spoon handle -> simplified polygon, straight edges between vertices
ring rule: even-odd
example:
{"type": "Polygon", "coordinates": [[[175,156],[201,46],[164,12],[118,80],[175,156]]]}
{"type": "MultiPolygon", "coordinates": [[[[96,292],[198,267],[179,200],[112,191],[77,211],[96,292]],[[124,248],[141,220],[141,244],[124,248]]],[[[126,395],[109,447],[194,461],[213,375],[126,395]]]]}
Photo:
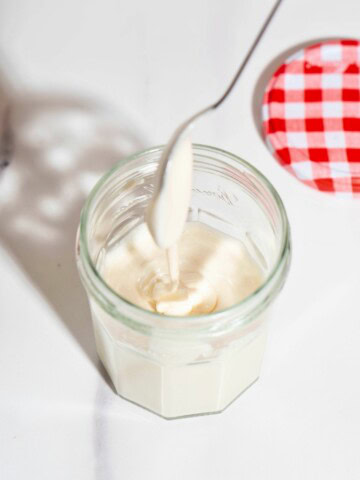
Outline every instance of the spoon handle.
{"type": "Polygon", "coordinates": [[[282,0],[277,0],[277,1],[271,10],[267,18],[252,44],[245,57],[228,87],[221,97],[214,103],[198,112],[191,117],[179,126],[175,132],[173,136],[174,140],[190,125],[198,118],[209,111],[214,110],[221,105],[231,92],[233,89],[236,83],[246,66],[267,28],[274,16],[282,0]]]}
{"type": "Polygon", "coordinates": [[[230,84],[222,96],[218,100],[218,101],[211,105],[208,109],[215,109],[225,100],[232,90],[236,83],[246,66],[250,58],[255,50],[261,39],[268,26],[273,18],[282,0],[277,0],[277,1],[270,12],[265,22],[256,37],[246,55],[238,70],[232,80],[230,84]]]}

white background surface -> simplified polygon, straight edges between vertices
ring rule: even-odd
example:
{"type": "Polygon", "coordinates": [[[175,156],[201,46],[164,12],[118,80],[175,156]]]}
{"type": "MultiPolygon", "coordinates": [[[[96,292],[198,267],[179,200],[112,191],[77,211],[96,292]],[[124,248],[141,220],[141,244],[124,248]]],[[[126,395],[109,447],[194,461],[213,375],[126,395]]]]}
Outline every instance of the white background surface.
{"type": "Polygon", "coordinates": [[[266,80],[287,51],[306,41],[335,36],[359,37],[360,1],[286,0],[227,104],[215,115],[203,121],[194,132],[193,140],[227,149],[255,164],[274,184],[286,204],[293,232],[293,262],[288,281],[275,307],[263,372],[259,381],[222,414],[168,422],[115,396],[96,357],[86,300],[74,266],[73,243],[80,210],[85,194],[96,177],[122,156],[167,140],[178,123],[219,96],[234,72],[273,2],[268,1],[110,1],[2,0],[0,8],[0,78],[3,105],[12,94],[16,145],[13,162],[0,179],[0,478],[5,480],[34,479],[112,480],[117,479],[249,479],[343,479],[360,479],[360,317],[360,203],[332,198],[307,189],[280,168],[265,147],[258,132],[258,106],[266,80]]]}

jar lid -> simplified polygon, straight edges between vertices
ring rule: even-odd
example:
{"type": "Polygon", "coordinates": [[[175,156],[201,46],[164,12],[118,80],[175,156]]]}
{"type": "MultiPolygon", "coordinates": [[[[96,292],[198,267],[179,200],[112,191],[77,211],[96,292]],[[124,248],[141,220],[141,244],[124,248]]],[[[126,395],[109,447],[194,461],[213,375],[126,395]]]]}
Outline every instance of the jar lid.
{"type": "Polygon", "coordinates": [[[360,41],[345,39],[318,43],[300,50],[290,57],[279,67],[270,80],[266,89],[263,101],[262,117],[264,133],[267,145],[280,164],[289,172],[305,184],[320,191],[330,192],[338,196],[360,197],[360,41]]]}

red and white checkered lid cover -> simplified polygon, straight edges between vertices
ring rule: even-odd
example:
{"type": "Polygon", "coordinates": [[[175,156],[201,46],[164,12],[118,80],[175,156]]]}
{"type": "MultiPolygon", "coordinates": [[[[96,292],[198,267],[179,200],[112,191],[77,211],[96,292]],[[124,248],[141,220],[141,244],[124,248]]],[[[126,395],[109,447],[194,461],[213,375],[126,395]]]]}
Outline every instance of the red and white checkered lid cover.
{"type": "Polygon", "coordinates": [[[331,192],[338,196],[360,197],[360,41],[348,39],[322,42],[305,48],[288,58],[273,75],[266,89],[263,101],[262,118],[265,137],[269,148],[282,166],[301,181],[309,186],[322,191],[331,192]]]}

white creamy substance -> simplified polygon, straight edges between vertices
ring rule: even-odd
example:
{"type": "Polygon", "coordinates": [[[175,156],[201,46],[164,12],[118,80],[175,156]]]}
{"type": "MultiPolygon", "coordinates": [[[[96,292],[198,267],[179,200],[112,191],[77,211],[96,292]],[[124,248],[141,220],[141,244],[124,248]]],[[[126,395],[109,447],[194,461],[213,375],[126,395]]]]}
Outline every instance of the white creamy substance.
{"type": "MultiPolygon", "coordinates": [[[[258,378],[265,345],[266,334],[262,319],[245,327],[242,331],[232,332],[229,337],[200,340],[196,338],[164,339],[134,333],[120,322],[116,322],[94,303],[92,307],[96,342],[99,354],[119,394],[168,418],[219,411],[223,409],[237,396],[258,378]]],[[[166,254],[154,242],[145,224],[139,225],[106,253],[99,268],[104,280],[125,299],[145,309],[178,315],[190,315],[221,310],[230,306],[252,293],[263,281],[262,270],[239,241],[197,222],[187,224],[178,244],[179,254],[179,289],[171,291],[166,254]]]]}
{"type": "MultiPolygon", "coordinates": [[[[98,269],[106,283],[127,301],[144,309],[171,316],[186,316],[191,323],[191,316],[223,310],[239,302],[256,290],[263,281],[263,272],[241,242],[197,222],[185,224],[190,202],[192,182],[192,149],[190,141],[185,138],[163,153],[153,197],[146,214],[146,223],[140,224],[104,254],[98,269]]],[[[210,334],[201,338],[197,336],[169,338],[153,335],[144,335],[113,319],[93,301],[92,309],[97,350],[119,394],[163,416],[170,418],[188,415],[220,411],[258,378],[265,345],[266,336],[263,319],[259,317],[248,325],[218,337],[210,334]]]]}
{"type": "Polygon", "coordinates": [[[191,140],[189,136],[184,136],[172,146],[172,142],[164,149],[158,169],[153,195],[148,207],[146,215],[146,222],[150,232],[156,244],[167,252],[168,270],[171,282],[171,289],[180,293],[179,282],[179,261],[177,244],[182,234],[187,217],[191,198],[193,157],[191,140]]]}
{"type": "Polygon", "coordinates": [[[265,318],[259,318],[259,326],[234,337],[229,345],[221,350],[217,342],[188,341],[179,339],[176,341],[146,338],[131,334],[127,328],[119,322],[114,322],[113,318],[102,310],[97,303],[92,302],[92,311],[96,345],[99,356],[111,378],[118,394],[166,418],[173,418],[191,415],[218,412],[225,408],[239,395],[258,379],[266,343],[265,318]]]}
{"type": "Polygon", "coordinates": [[[106,282],[121,296],[130,302],[145,309],[169,315],[184,315],[204,314],[227,308],[239,302],[259,287],[263,280],[263,275],[259,266],[250,256],[241,242],[197,222],[187,223],[178,243],[179,263],[179,277],[177,287],[174,289],[169,275],[165,252],[155,244],[145,224],[139,225],[105,255],[100,271],[106,282]]]}
{"type": "Polygon", "coordinates": [[[191,198],[193,157],[191,141],[189,137],[185,137],[173,147],[169,153],[167,149],[165,149],[161,158],[153,195],[148,208],[146,218],[147,224],[156,244],[163,249],[168,249],[176,244],[182,233],[187,217],[191,198]]]}

